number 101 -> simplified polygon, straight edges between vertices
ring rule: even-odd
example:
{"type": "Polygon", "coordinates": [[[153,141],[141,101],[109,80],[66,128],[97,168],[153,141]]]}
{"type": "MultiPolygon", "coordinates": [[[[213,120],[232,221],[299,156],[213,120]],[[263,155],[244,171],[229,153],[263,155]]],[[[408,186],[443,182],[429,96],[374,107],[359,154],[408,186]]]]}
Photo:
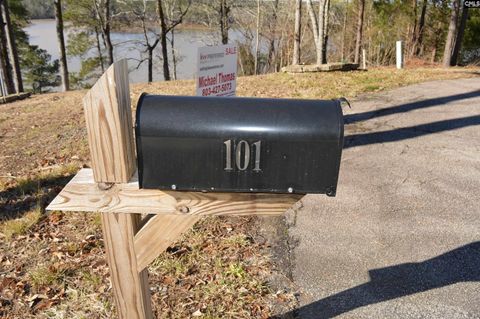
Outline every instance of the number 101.
{"type": "Polygon", "coordinates": [[[261,151],[261,141],[258,141],[250,145],[246,140],[240,140],[236,145],[232,140],[228,140],[224,142],[226,149],[225,170],[229,171],[233,170],[232,163],[232,157],[234,156],[235,165],[238,170],[243,171],[248,169],[250,163],[251,153],[251,149],[254,148],[255,158],[253,171],[261,171],[260,167],[261,151]]]}

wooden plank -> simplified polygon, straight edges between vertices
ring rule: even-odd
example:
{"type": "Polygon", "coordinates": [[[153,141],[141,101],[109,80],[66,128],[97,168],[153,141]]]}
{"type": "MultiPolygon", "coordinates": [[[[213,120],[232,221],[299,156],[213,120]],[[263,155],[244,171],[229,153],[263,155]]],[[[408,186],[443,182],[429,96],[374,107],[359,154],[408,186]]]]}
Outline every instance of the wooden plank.
{"type": "Polygon", "coordinates": [[[109,68],[86,95],[83,101],[92,165],[96,182],[111,183],[123,183],[128,182],[136,168],[133,134],[133,130],[128,75],[128,67],[125,59],[112,64],[109,68]]]}
{"type": "Polygon", "coordinates": [[[278,215],[283,213],[304,196],[303,195],[289,194],[274,194],[266,193],[262,194],[236,193],[214,193],[182,192],[139,189],[138,180],[135,174],[130,183],[116,184],[107,190],[99,189],[93,178],[92,169],[82,169],[66,186],[47,208],[47,210],[66,211],[130,213],[153,214],[200,215],[278,215]]]}
{"type": "Polygon", "coordinates": [[[136,254],[138,269],[140,271],[146,268],[159,254],[165,250],[186,231],[192,227],[200,218],[199,216],[167,215],[156,215],[149,219],[148,221],[136,235],[134,241],[134,245],[136,254]]]}
{"type": "Polygon", "coordinates": [[[105,247],[108,262],[110,269],[111,279],[119,319],[149,319],[153,318],[151,306],[151,299],[148,281],[148,275],[147,270],[139,269],[134,246],[134,238],[140,219],[140,214],[127,214],[101,213],[105,247]]]}

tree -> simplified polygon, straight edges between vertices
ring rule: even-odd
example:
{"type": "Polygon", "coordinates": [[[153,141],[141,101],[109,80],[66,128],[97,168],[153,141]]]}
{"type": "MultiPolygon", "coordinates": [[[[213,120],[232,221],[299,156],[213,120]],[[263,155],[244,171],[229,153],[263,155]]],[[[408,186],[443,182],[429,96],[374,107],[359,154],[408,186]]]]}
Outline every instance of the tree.
{"type": "Polygon", "coordinates": [[[327,63],[327,50],[329,35],[329,27],[330,7],[330,0],[326,0],[324,5],[323,12],[323,17],[324,15],[323,22],[323,28],[322,32],[323,36],[322,51],[322,63],[327,63]]]}
{"type": "Polygon", "coordinates": [[[178,58],[175,47],[175,31],[176,30],[172,29],[170,38],[169,40],[171,49],[172,61],[172,68],[173,66],[172,74],[172,78],[173,80],[177,80],[177,70],[178,58]]]}
{"type": "MultiPolygon", "coordinates": [[[[147,71],[147,80],[149,83],[153,81],[153,63],[154,51],[160,41],[160,37],[159,33],[149,27],[150,24],[156,20],[156,16],[152,16],[150,13],[155,11],[155,8],[150,7],[151,4],[144,0],[139,1],[133,1],[129,3],[125,10],[130,10],[135,17],[135,21],[140,22],[141,26],[143,32],[144,40],[141,44],[145,47],[145,51],[147,55],[146,61],[148,62],[147,71]]],[[[137,69],[145,60],[145,59],[141,59],[138,64],[137,69]]]]}
{"type": "Polygon", "coordinates": [[[254,74],[257,75],[258,73],[258,65],[259,51],[260,31],[260,0],[257,0],[257,10],[256,25],[255,50],[254,69],[254,74]]]}
{"type": "Polygon", "coordinates": [[[111,24],[112,20],[111,9],[111,4],[110,0],[93,0],[93,6],[95,10],[96,14],[96,18],[98,19],[99,23],[99,28],[101,32],[102,36],[107,52],[107,60],[109,66],[114,63],[113,45],[111,39],[111,24]]]}
{"type": "Polygon", "coordinates": [[[63,30],[64,26],[63,24],[62,9],[62,4],[61,0],[54,0],[55,7],[56,29],[59,47],[60,59],[61,80],[62,82],[63,91],[69,91],[69,77],[67,61],[65,45],[64,34],[63,30]]]}
{"type": "Polygon", "coordinates": [[[452,57],[456,39],[457,33],[457,26],[460,3],[460,0],[453,0],[449,26],[448,31],[447,39],[446,40],[443,59],[443,63],[444,67],[448,67],[452,66],[452,57]]]}
{"type": "Polygon", "coordinates": [[[311,0],[307,0],[307,7],[312,25],[312,30],[316,46],[316,52],[317,58],[316,62],[318,65],[327,63],[327,55],[328,29],[329,16],[330,0],[319,0],[319,6],[318,21],[311,0]]]}
{"type": "Polygon", "coordinates": [[[346,40],[347,30],[348,10],[348,0],[346,0],[344,7],[344,12],[342,30],[342,34],[341,53],[341,60],[342,62],[345,61],[345,56],[346,40]]]}
{"type": "Polygon", "coordinates": [[[91,83],[101,76],[104,71],[101,67],[101,57],[90,54],[92,49],[95,48],[96,41],[88,31],[84,29],[83,31],[70,34],[66,50],[68,56],[77,56],[81,61],[80,70],[77,72],[69,72],[69,84],[71,88],[86,88],[90,87],[91,83]]]}
{"type": "Polygon", "coordinates": [[[160,38],[162,51],[163,65],[163,71],[164,79],[165,81],[169,81],[171,80],[169,68],[168,54],[167,41],[167,34],[170,30],[167,30],[166,18],[164,12],[162,0],[157,0],[158,5],[157,10],[158,8],[158,14],[160,26],[160,34],[161,34],[160,38]]]}
{"type": "Polygon", "coordinates": [[[97,7],[93,3],[94,0],[63,0],[64,8],[62,15],[64,19],[69,22],[70,30],[67,45],[67,55],[80,57],[81,65],[80,71],[76,74],[69,72],[69,82],[78,88],[88,86],[90,81],[104,72],[106,61],[103,50],[107,47],[104,34],[102,31],[102,21],[98,19],[98,12],[97,7]],[[96,53],[96,57],[91,57],[92,51],[96,53]]]}
{"type": "Polygon", "coordinates": [[[147,70],[147,77],[149,83],[153,81],[154,51],[160,43],[161,49],[161,56],[164,79],[167,81],[171,80],[168,52],[168,43],[171,47],[174,66],[174,77],[176,77],[176,68],[177,58],[174,53],[174,29],[183,22],[183,20],[188,12],[191,5],[191,0],[157,0],[153,3],[145,0],[135,0],[124,2],[120,9],[124,14],[128,20],[132,21],[132,25],[139,27],[142,29],[143,40],[139,41],[139,45],[143,46],[146,57],[139,59],[137,68],[146,61],[148,63],[147,70]],[[167,37],[170,33],[170,39],[167,37]]]}
{"type": "Polygon", "coordinates": [[[229,35],[228,34],[230,26],[229,17],[231,9],[231,5],[227,4],[227,0],[220,0],[218,12],[219,12],[219,22],[222,44],[228,44],[229,35]]]}
{"type": "Polygon", "coordinates": [[[468,22],[465,31],[464,39],[462,45],[462,62],[467,63],[472,63],[480,66],[480,37],[478,36],[480,33],[480,10],[470,10],[469,13],[468,22]]]}
{"type": "Polygon", "coordinates": [[[293,51],[292,64],[295,65],[299,64],[301,60],[301,47],[300,49],[301,41],[301,22],[302,4],[302,0],[296,0],[295,5],[295,18],[294,39],[294,44],[293,51]]]}
{"type": "Polygon", "coordinates": [[[356,39],[355,48],[354,63],[359,63],[360,61],[360,53],[362,45],[363,26],[364,22],[365,0],[358,0],[358,17],[357,24],[356,39]]]}
{"type": "Polygon", "coordinates": [[[409,36],[410,42],[406,41],[405,40],[406,44],[410,47],[407,47],[409,55],[410,56],[414,55],[415,50],[414,46],[415,47],[417,40],[418,33],[417,16],[418,7],[417,0],[412,0],[411,17],[411,19],[413,26],[408,28],[409,33],[411,29],[411,33],[409,36]]]}
{"type": "MultiPolygon", "coordinates": [[[[13,81],[11,77],[11,65],[9,64],[9,60],[7,51],[6,50],[2,42],[0,42],[0,78],[4,83],[6,91],[4,94],[9,95],[7,94],[12,94],[14,91],[14,85],[13,81]]],[[[3,86],[2,89],[3,91],[3,86]]]]}
{"type": "Polygon", "coordinates": [[[42,1],[40,6],[38,0],[22,0],[22,2],[28,13],[30,19],[52,19],[55,17],[54,14],[53,2],[49,1],[42,1]]]}
{"type": "Polygon", "coordinates": [[[1,11],[4,28],[4,33],[6,37],[6,42],[8,49],[8,56],[10,60],[12,67],[13,74],[12,75],[14,81],[15,89],[16,93],[23,92],[23,84],[22,77],[19,60],[17,47],[12,23],[10,17],[10,12],[7,0],[0,0],[0,11],[1,11]]]}
{"type": "Polygon", "coordinates": [[[423,2],[417,30],[416,43],[414,43],[414,50],[413,54],[416,56],[419,56],[421,52],[425,26],[425,20],[427,8],[428,0],[423,0],[423,2]]]}
{"type": "MultiPolygon", "coordinates": [[[[276,43],[278,42],[277,47],[282,37],[277,35],[280,33],[278,32],[279,6],[279,0],[274,0],[271,2],[263,4],[266,5],[268,9],[267,12],[271,12],[270,16],[266,18],[268,25],[268,35],[263,35],[269,40],[268,53],[268,64],[265,71],[272,70],[274,73],[277,69],[277,56],[276,43]]],[[[260,19],[258,22],[260,23],[260,19]]]]}
{"type": "Polygon", "coordinates": [[[462,11],[462,15],[460,20],[460,24],[458,28],[458,32],[457,32],[455,44],[452,55],[451,62],[452,65],[457,65],[459,53],[460,53],[461,49],[466,26],[468,17],[468,7],[464,6],[462,11]]]}
{"type": "MultiPolygon", "coordinates": [[[[1,61],[1,67],[4,81],[6,86],[7,94],[13,94],[15,91],[15,83],[14,85],[12,66],[9,58],[8,49],[7,38],[4,26],[5,24],[3,20],[3,15],[0,11],[0,43],[1,55],[0,53],[1,61]]],[[[5,0],[0,0],[1,2],[5,0]]]]}
{"type": "Polygon", "coordinates": [[[200,23],[208,25],[210,27],[218,28],[220,35],[220,40],[222,44],[229,44],[229,30],[231,27],[232,22],[231,19],[232,10],[235,5],[241,5],[245,4],[239,1],[231,0],[198,0],[194,2],[198,5],[194,8],[197,10],[201,9],[202,13],[202,19],[199,20],[200,23]]]}
{"type": "Polygon", "coordinates": [[[46,51],[35,46],[31,46],[30,50],[25,53],[23,60],[23,67],[25,74],[25,82],[31,86],[34,93],[44,93],[46,88],[58,86],[60,81],[58,74],[59,68],[59,61],[55,60],[51,63],[51,56],[46,51]]]}
{"type": "MultiPolygon", "coordinates": [[[[51,62],[51,58],[46,51],[29,44],[29,38],[27,34],[23,29],[28,25],[28,13],[25,7],[23,0],[9,0],[8,5],[11,31],[14,37],[18,55],[18,60],[22,74],[22,84],[28,87],[31,87],[34,92],[42,92],[46,87],[58,85],[58,60],[51,62]]],[[[10,59],[7,57],[1,60],[1,65],[8,63],[10,59]]],[[[0,52],[3,56],[6,46],[0,45],[0,52]]],[[[5,29],[0,27],[0,38],[7,38],[1,36],[1,31],[5,29]]],[[[0,14],[0,20],[3,20],[4,15],[0,14]]]]}
{"type": "Polygon", "coordinates": [[[191,0],[188,0],[185,6],[183,6],[175,0],[172,5],[178,9],[171,11],[172,16],[168,18],[165,13],[163,5],[164,0],[157,0],[158,6],[157,5],[159,24],[160,22],[160,40],[162,52],[163,68],[163,72],[165,81],[171,80],[168,55],[167,38],[168,33],[172,32],[174,28],[181,24],[191,5],[191,0]]]}

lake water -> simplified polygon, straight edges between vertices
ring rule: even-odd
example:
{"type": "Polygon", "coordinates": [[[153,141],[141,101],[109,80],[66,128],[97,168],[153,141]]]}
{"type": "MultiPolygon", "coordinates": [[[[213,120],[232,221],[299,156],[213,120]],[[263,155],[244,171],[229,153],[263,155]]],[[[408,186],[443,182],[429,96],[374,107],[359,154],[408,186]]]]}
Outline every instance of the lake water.
{"type": "MultiPolygon", "coordinates": [[[[206,45],[212,45],[218,43],[218,37],[215,32],[211,31],[197,30],[179,30],[175,32],[175,48],[177,52],[177,56],[180,61],[177,65],[177,79],[193,79],[196,68],[196,62],[197,48],[206,45]]],[[[130,71],[130,82],[147,82],[147,64],[146,60],[137,70],[138,60],[146,55],[141,53],[145,49],[140,43],[143,39],[143,34],[131,33],[112,33],[111,36],[114,47],[114,56],[116,60],[127,57],[130,71]]],[[[59,59],[59,50],[57,41],[55,20],[32,20],[31,24],[24,29],[30,35],[30,43],[36,45],[45,50],[55,59],[59,59]]],[[[163,80],[163,75],[161,63],[159,57],[161,54],[161,48],[159,44],[155,50],[153,80],[158,81],[163,80]]],[[[73,57],[68,59],[68,66],[70,71],[77,72],[80,70],[80,57],[73,57]]],[[[242,38],[241,33],[231,30],[229,36],[232,42],[242,38]]],[[[70,31],[67,29],[66,32],[67,39],[70,31]]],[[[169,58],[171,59],[170,45],[169,47],[169,58]]],[[[92,50],[92,56],[97,52],[92,50]]],[[[171,73],[173,73],[173,66],[171,65],[171,73]]]]}

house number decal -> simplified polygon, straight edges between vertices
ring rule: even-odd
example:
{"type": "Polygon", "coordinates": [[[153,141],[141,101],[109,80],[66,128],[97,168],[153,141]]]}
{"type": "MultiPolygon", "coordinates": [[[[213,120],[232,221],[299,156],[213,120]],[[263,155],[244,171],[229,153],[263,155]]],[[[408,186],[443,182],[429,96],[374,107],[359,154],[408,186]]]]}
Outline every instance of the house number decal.
{"type": "Polygon", "coordinates": [[[254,156],[254,166],[253,171],[257,172],[261,171],[260,167],[261,155],[261,141],[258,141],[250,145],[247,141],[241,140],[236,144],[232,140],[228,140],[224,142],[226,148],[225,171],[232,171],[233,169],[232,158],[236,168],[241,171],[247,170],[250,164],[251,154],[253,150],[254,156]]]}

